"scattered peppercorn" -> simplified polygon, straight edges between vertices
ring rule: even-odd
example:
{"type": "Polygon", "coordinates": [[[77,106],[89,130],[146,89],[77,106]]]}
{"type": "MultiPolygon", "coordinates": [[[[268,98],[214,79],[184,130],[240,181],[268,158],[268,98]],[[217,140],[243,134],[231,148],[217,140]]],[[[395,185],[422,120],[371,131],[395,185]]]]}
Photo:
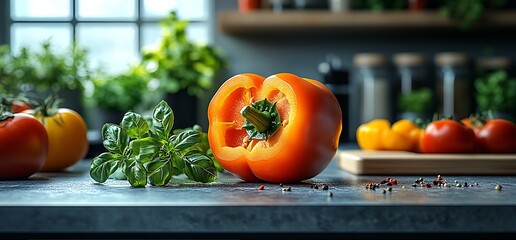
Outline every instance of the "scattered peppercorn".
{"type": "Polygon", "coordinates": [[[323,190],[328,190],[329,188],[330,187],[326,184],[323,184],[322,187],[323,190]]]}
{"type": "Polygon", "coordinates": [[[384,188],[383,190],[383,194],[386,194],[386,190],[384,188]]]}
{"type": "Polygon", "coordinates": [[[280,183],[279,186],[282,187],[283,187],[283,183],[280,183]]]}
{"type": "Polygon", "coordinates": [[[388,190],[387,191],[391,192],[392,190],[392,188],[390,187],[386,189],[388,190]]]}
{"type": "Polygon", "coordinates": [[[264,186],[262,185],[258,187],[258,190],[264,190],[264,186]]]}
{"type": "Polygon", "coordinates": [[[456,187],[462,187],[462,186],[459,182],[458,184],[457,182],[456,187]]]}
{"type": "Polygon", "coordinates": [[[387,186],[391,186],[394,185],[390,182],[387,182],[386,184],[387,186]]]}
{"type": "Polygon", "coordinates": [[[502,186],[500,185],[496,185],[495,188],[496,190],[501,191],[502,190],[502,186]]]}
{"type": "Polygon", "coordinates": [[[332,195],[334,194],[330,191],[331,192],[328,192],[327,196],[330,197],[334,196],[332,195]]]}
{"type": "Polygon", "coordinates": [[[439,175],[437,176],[438,180],[443,180],[441,175],[439,175]]]}
{"type": "Polygon", "coordinates": [[[456,180],[453,182],[457,183],[460,181],[456,180]]]}
{"type": "Polygon", "coordinates": [[[464,182],[464,187],[468,187],[468,183],[466,182],[464,182]]]}
{"type": "Polygon", "coordinates": [[[289,188],[283,188],[282,191],[291,191],[291,187],[287,187],[289,188]]]}
{"type": "Polygon", "coordinates": [[[379,183],[381,184],[384,184],[388,182],[389,181],[383,180],[379,183]]]}
{"type": "Polygon", "coordinates": [[[439,182],[436,180],[432,180],[432,184],[434,185],[438,185],[439,182]]]}
{"type": "Polygon", "coordinates": [[[427,188],[431,188],[432,186],[428,183],[427,183],[423,185],[427,188]]]}
{"type": "Polygon", "coordinates": [[[392,179],[391,178],[390,183],[392,183],[392,185],[397,185],[397,180],[396,179],[392,179]]]}
{"type": "Polygon", "coordinates": [[[415,183],[411,185],[413,186],[411,187],[417,187],[417,184],[415,183]]]}

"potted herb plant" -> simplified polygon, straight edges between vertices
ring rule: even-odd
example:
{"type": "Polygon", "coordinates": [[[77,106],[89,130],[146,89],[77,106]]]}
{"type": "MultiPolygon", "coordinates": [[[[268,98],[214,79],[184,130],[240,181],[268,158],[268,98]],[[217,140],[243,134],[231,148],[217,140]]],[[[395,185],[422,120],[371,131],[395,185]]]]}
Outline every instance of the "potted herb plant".
{"type": "Polygon", "coordinates": [[[476,98],[477,106],[479,111],[492,111],[493,115],[498,118],[502,118],[514,121],[516,120],[516,78],[511,78],[505,69],[496,71],[481,75],[475,82],[476,98]]]}
{"type": "Polygon", "coordinates": [[[51,39],[41,43],[40,48],[36,50],[28,47],[22,47],[18,53],[10,53],[7,46],[2,47],[0,54],[3,58],[0,62],[0,71],[4,89],[12,94],[25,93],[41,100],[46,98],[49,95],[56,95],[63,100],[62,106],[73,109],[82,114],[82,93],[84,89],[83,84],[90,80],[92,72],[89,67],[87,57],[87,52],[75,44],[68,49],[60,51],[52,44],[51,39]]]}
{"type": "Polygon", "coordinates": [[[422,89],[415,90],[409,93],[400,95],[398,99],[397,104],[400,113],[398,117],[400,119],[407,119],[415,121],[417,119],[428,119],[432,105],[432,91],[428,88],[420,88],[422,89]]]}
{"type": "Polygon", "coordinates": [[[190,127],[197,122],[197,107],[198,98],[202,97],[206,91],[212,87],[212,79],[218,70],[225,66],[225,62],[222,57],[218,49],[208,45],[200,44],[195,43],[188,39],[186,33],[188,22],[179,20],[174,12],[171,12],[166,19],[161,20],[162,36],[161,40],[155,49],[143,51],[143,56],[142,63],[147,69],[151,78],[155,79],[159,84],[158,88],[162,93],[166,101],[174,110],[176,116],[175,123],[175,127],[182,128],[190,127]]]}
{"type": "Polygon", "coordinates": [[[99,130],[103,123],[116,123],[120,122],[125,112],[135,110],[143,101],[146,94],[147,88],[146,72],[143,66],[134,66],[124,73],[112,76],[101,76],[93,80],[94,88],[91,97],[91,103],[98,109],[99,115],[97,120],[100,124],[98,127],[99,130]]]}

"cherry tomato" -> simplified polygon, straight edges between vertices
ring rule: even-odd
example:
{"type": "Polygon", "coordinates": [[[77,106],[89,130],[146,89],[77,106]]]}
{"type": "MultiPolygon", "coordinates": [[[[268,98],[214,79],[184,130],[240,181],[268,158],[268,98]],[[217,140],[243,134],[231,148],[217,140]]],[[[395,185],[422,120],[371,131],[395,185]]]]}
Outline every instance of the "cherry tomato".
{"type": "Polygon", "coordinates": [[[421,144],[420,146],[423,153],[471,153],[475,152],[475,134],[472,129],[468,128],[453,120],[439,120],[429,124],[425,130],[421,137],[421,144]]]}
{"type": "Polygon", "coordinates": [[[48,138],[47,133],[43,125],[34,117],[24,113],[17,113],[7,117],[0,117],[0,179],[22,179],[27,178],[38,171],[43,167],[48,151],[48,138]]]}
{"type": "Polygon", "coordinates": [[[492,153],[516,153],[516,125],[509,121],[501,119],[493,119],[485,124],[484,126],[477,131],[477,138],[481,148],[483,152],[492,153]]]}

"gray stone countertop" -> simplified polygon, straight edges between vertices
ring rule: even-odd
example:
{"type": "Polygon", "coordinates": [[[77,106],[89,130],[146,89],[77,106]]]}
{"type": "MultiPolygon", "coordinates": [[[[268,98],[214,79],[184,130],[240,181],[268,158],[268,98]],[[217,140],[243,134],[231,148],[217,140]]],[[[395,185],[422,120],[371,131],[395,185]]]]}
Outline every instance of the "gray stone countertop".
{"type": "Polygon", "coordinates": [[[436,172],[435,176],[356,176],[339,169],[335,161],[323,172],[314,178],[298,184],[288,184],[244,183],[227,173],[220,174],[216,182],[205,184],[192,182],[182,177],[175,178],[167,187],[132,188],[127,181],[110,179],[104,184],[95,183],[88,175],[90,160],[83,160],[64,173],[37,173],[27,180],[17,181],[0,181],[0,233],[107,233],[149,233],[219,233],[223,232],[240,233],[399,233],[482,233],[487,232],[516,233],[516,176],[443,176],[452,187],[412,187],[413,182],[421,177],[427,182],[438,178],[436,172]],[[365,189],[368,182],[378,183],[387,177],[395,178],[399,184],[391,187],[392,191],[383,192],[389,186],[383,185],[375,190],[365,189]],[[469,187],[457,187],[455,181],[463,185],[467,182],[469,187]],[[322,190],[322,184],[328,184],[328,190],[322,190]],[[495,189],[496,184],[503,187],[501,191],[495,189]],[[264,186],[265,190],[257,190],[260,185],[264,186]],[[282,191],[287,187],[291,187],[291,191],[282,191]],[[318,184],[318,189],[313,188],[312,184],[318,184]]]}

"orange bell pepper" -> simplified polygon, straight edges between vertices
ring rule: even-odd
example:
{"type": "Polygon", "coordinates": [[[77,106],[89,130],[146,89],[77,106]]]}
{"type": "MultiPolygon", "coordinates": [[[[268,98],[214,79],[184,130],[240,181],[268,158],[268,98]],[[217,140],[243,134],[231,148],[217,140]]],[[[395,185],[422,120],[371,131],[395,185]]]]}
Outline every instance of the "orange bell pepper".
{"type": "Polygon", "coordinates": [[[208,117],[209,121],[208,138],[214,157],[226,170],[246,181],[289,182],[297,182],[314,177],[326,168],[336,154],[342,126],[342,114],[337,100],[330,90],[321,83],[315,80],[301,78],[292,74],[282,73],[271,76],[266,79],[254,74],[240,74],[229,79],[221,86],[213,97],[208,108],[208,117]]]}
{"type": "Polygon", "coordinates": [[[377,119],[367,123],[360,125],[356,134],[358,143],[361,149],[368,150],[382,150],[405,151],[419,152],[419,141],[422,131],[418,126],[408,120],[400,120],[396,122],[391,126],[388,120],[382,119],[377,119]]]}

